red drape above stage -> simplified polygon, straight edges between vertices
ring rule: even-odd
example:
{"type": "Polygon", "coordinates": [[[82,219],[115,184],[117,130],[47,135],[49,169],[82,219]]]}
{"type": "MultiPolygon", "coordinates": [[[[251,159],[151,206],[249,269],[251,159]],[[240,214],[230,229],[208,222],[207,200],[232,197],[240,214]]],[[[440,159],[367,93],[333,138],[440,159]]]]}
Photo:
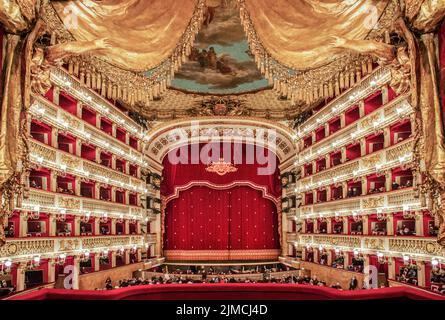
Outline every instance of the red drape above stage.
{"type": "MultiPolygon", "coordinates": [[[[221,144],[221,154],[216,155],[205,149],[207,145],[201,144],[195,150],[208,152],[198,163],[171,163],[173,158],[165,157],[161,191],[164,201],[164,256],[170,260],[220,260],[275,260],[280,253],[279,218],[278,208],[281,190],[279,177],[278,162],[276,155],[261,147],[254,151],[253,161],[249,161],[249,148],[244,145],[240,148],[231,144],[224,146],[231,151],[231,156],[226,156],[224,160],[234,165],[238,171],[220,175],[206,170],[210,162],[223,157],[221,144]],[[259,174],[258,168],[264,168],[268,166],[274,169],[269,174],[263,175],[259,174]],[[257,161],[258,154],[267,156],[268,164],[263,160],[257,161]]],[[[178,149],[171,151],[174,155],[179,155],[178,149]]],[[[189,145],[187,151],[194,150],[189,145]]]]}
{"type": "Polygon", "coordinates": [[[202,185],[206,182],[212,185],[222,186],[235,185],[249,185],[255,188],[264,190],[264,194],[268,197],[277,201],[281,194],[281,190],[279,178],[278,159],[275,154],[264,148],[257,146],[253,149],[251,145],[229,143],[225,144],[219,143],[199,144],[189,145],[170,151],[163,161],[163,179],[161,187],[161,194],[168,199],[169,199],[183,189],[191,185],[202,185]],[[205,170],[210,162],[218,160],[224,156],[224,161],[229,162],[235,166],[238,171],[220,175],[205,170]],[[272,170],[263,170],[268,167],[272,170]]]}

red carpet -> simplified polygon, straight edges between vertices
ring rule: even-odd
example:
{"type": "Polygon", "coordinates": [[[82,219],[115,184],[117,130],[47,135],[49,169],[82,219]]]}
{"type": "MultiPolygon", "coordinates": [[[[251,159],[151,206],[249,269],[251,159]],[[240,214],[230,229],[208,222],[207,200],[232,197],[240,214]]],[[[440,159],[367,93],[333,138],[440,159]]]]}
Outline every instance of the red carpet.
{"type": "Polygon", "coordinates": [[[107,291],[94,291],[51,289],[44,289],[26,294],[11,297],[10,300],[109,300],[380,300],[445,300],[445,296],[405,287],[396,287],[370,290],[344,291],[328,288],[305,285],[279,284],[171,284],[169,285],[150,285],[138,286],[107,291]]]}

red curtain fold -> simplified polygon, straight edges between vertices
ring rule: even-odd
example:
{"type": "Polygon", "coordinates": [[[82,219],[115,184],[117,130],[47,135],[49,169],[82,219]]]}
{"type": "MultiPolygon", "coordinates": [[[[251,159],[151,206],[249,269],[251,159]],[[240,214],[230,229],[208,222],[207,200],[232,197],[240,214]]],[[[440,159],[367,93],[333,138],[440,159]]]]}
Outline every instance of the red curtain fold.
{"type": "Polygon", "coordinates": [[[279,202],[281,191],[277,155],[265,148],[251,145],[217,142],[202,144],[194,144],[174,149],[164,158],[163,164],[164,168],[161,192],[165,207],[164,215],[165,219],[163,240],[164,244],[164,255],[171,260],[247,260],[276,259],[279,254],[280,242],[277,206],[279,202]],[[208,165],[221,159],[237,168],[236,172],[231,172],[221,175],[206,170],[208,165]],[[260,171],[265,168],[269,168],[268,172],[260,171]]]}
{"type": "Polygon", "coordinates": [[[271,201],[262,197],[261,192],[248,187],[236,187],[226,190],[216,190],[205,187],[193,187],[180,193],[180,197],[169,202],[165,211],[166,221],[165,225],[164,250],[184,250],[211,251],[220,250],[226,255],[230,255],[230,251],[243,250],[256,250],[279,249],[279,243],[277,211],[275,204],[271,201]]]}
{"type": "Polygon", "coordinates": [[[161,194],[167,198],[175,194],[177,188],[195,182],[205,181],[215,185],[226,185],[238,182],[248,182],[258,187],[265,188],[267,194],[276,199],[280,198],[281,190],[278,165],[279,161],[275,154],[267,149],[257,146],[242,144],[225,143],[215,142],[216,143],[194,144],[174,149],[167,154],[163,161],[163,181],[161,187],[161,194]],[[224,161],[229,162],[237,168],[237,172],[232,172],[221,176],[216,173],[205,171],[209,163],[223,157],[225,154],[224,161]],[[272,169],[270,174],[261,175],[259,169],[267,168],[268,164],[272,169]],[[181,158],[181,151],[185,163],[172,163],[181,158]],[[237,164],[235,160],[242,163],[237,164]]]}

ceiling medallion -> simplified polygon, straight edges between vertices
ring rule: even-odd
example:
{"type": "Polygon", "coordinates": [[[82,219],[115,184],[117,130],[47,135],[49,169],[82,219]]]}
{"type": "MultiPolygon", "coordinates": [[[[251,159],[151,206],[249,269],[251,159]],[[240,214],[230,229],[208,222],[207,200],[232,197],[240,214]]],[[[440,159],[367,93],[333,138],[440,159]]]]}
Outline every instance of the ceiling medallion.
{"type": "Polygon", "coordinates": [[[210,97],[198,102],[195,106],[187,110],[187,113],[192,116],[250,116],[251,110],[245,106],[245,100],[239,99],[234,99],[231,97],[210,97]]]}
{"type": "Polygon", "coordinates": [[[207,168],[206,166],[206,171],[215,173],[221,176],[222,176],[228,173],[235,172],[239,169],[237,168],[229,162],[225,162],[223,158],[221,158],[216,162],[212,162],[207,168]]]}

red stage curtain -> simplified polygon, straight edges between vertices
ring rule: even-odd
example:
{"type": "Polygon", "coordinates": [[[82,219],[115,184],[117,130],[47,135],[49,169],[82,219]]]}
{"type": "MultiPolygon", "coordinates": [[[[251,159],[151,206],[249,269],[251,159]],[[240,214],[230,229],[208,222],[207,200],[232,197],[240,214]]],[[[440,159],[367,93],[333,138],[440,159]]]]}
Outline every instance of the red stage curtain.
{"type": "Polygon", "coordinates": [[[165,211],[165,229],[164,246],[166,258],[175,259],[221,260],[239,260],[272,259],[278,256],[279,243],[277,210],[275,204],[270,200],[263,198],[260,191],[247,187],[240,186],[225,190],[218,190],[197,186],[180,192],[180,197],[169,202],[165,211]]]}
{"type": "Polygon", "coordinates": [[[168,198],[175,194],[178,188],[186,186],[192,183],[207,182],[212,184],[221,186],[235,183],[249,183],[257,187],[264,188],[266,193],[271,197],[278,199],[281,193],[278,164],[279,166],[278,158],[270,150],[257,146],[254,148],[250,145],[243,144],[223,143],[196,144],[189,145],[172,150],[163,160],[163,179],[161,187],[161,193],[164,197],[168,198]],[[224,161],[232,163],[237,169],[237,172],[228,173],[221,176],[216,173],[205,171],[209,163],[225,156],[224,161]],[[265,161],[269,161],[269,165],[272,169],[270,174],[259,174],[259,170],[269,167],[265,161]],[[181,151],[184,157],[182,163],[172,163],[172,160],[179,159],[181,155],[181,151]],[[200,157],[201,152],[206,156],[200,157]],[[235,160],[242,163],[237,164],[235,160]]]}

